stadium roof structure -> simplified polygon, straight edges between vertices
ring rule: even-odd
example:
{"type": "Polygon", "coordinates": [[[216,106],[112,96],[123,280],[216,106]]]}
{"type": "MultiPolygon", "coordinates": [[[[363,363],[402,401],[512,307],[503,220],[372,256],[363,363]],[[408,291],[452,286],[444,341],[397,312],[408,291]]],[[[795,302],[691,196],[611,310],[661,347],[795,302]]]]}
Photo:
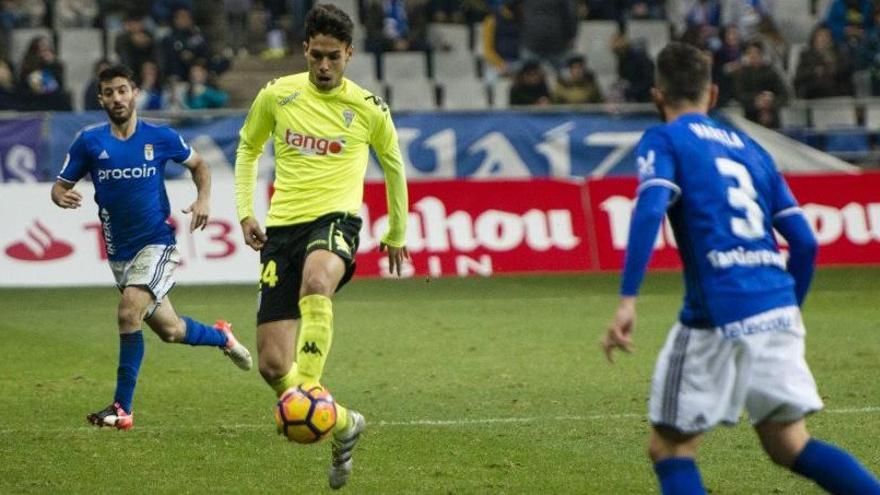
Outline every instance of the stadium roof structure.
{"type": "Polygon", "coordinates": [[[834,156],[791,138],[783,134],[750,121],[739,115],[729,112],[724,112],[724,116],[729,124],[745,132],[767,150],[775,161],[778,169],[785,173],[845,173],[856,174],[861,172],[860,168],[834,156]]]}

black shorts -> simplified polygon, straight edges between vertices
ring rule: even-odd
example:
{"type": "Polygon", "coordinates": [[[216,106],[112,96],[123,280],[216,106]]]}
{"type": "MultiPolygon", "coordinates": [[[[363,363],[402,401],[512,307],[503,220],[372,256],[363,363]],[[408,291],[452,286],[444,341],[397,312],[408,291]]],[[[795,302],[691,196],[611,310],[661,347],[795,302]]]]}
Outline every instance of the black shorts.
{"type": "Polygon", "coordinates": [[[357,251],[362,220],[358,217],[347,213],[332,213],[321,217],[309,223],[267,228],[267,241],[260,253],[260,294],[257,316],[257,324],[278,320],[299,319],[301,315],[298,304],[305,258],[314,250],[326,250],[335,253],[345,262],[346,271],[336,289],[337,291],[352,278],[355,271],[355,255],[357,251]]]}

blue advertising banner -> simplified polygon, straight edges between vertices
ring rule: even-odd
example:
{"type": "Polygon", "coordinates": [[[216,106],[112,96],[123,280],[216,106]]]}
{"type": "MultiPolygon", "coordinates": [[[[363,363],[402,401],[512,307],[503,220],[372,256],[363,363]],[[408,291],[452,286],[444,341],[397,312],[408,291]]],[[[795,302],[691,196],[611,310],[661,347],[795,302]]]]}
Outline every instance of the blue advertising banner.
{"type": "Polygon", "coordinates": [[[646,114],[610,115],[567,112],[563,113],[487,112],[483,113],[403,114],[395,117],[402,149],[410,177],[450,178],[529,177],[580,178],[596,174],[605,175],[635,175],[633,149],[644,130],[658,122],[657,116],[646,114]]]}
{"type": "MultiPolygon", "coordinates": [[[[634,149],[645,129],[660,122],[655,113],[608,114],[566,111],[558,112],[508,112],[399,113],[394,116],[409,179],[490,178],[573,178],[636,175],[634,149]]],[[[234,163],[239,130],[244,120],[245,112],[214,116],[190,112],[183,116],[167,115],[167,119],[157,121],[172,125],[214,167],[215,173],[230,173],[234,163]]],[[[49,115],[48,159],[38,161],[35,177],[45,180],[54,178],[76,133],[83,127],[107,119],[103,112],[77,113],[55,113],[49,115]]],[[[799,150],[792,140],[777,142],[781,136],[770,131],[750,128],[749,132],[771,152],[782,170],[797,169],[798,164],[820,162],[823,154],[811,149],[799,150]],[[804,152],[811,156],[803,159],[804,152]]],[[[41,134],[34,130],[39,124],[35,120],[15,131],[16,139],[5,133],[3,140],[8,145],[18,139],[27,140],[33,147],[41,134]]],[[[381,168],[374,161],[368,169],[368,178],[381,178],[381,168]]],[[[168,176],[173,177],[183,173],[183,167],[168,166],[168,176]]],[[[23,165],[19,165],[12,177],[20,176],[23,165]]],[[[21,126],[22,119],[16,119],[12,127],[21,126]]],[[[837,169],[839,165],[818,167],[824,169],[837,169]]],[[[4,165],[4,181],[10,173],[4,165]]],[[[749,124],[736,122],[738,127],[749,124]]]]}
{"type": "Polygon", "coordinates": [[[0,182],[34,182],[52,179],[39,167],[45,160],[45,153],[43,132],[43,119],[39,116],[33,117],[15,118],[6,120],[0,120],[0,182]]]}

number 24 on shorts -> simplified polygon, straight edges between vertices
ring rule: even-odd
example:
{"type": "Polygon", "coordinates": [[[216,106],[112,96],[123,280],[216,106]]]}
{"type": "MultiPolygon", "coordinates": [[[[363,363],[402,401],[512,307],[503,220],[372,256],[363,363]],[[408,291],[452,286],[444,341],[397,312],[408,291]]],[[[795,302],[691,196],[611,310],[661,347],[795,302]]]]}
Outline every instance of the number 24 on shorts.
{"type": "Polygon", "coordinates": [[[260,287],[264,284],[268,285],[268,287],[273,288],[275,287],[278,281],[276,262],[274,260],[270,260],[261,266],[260,287]]]}

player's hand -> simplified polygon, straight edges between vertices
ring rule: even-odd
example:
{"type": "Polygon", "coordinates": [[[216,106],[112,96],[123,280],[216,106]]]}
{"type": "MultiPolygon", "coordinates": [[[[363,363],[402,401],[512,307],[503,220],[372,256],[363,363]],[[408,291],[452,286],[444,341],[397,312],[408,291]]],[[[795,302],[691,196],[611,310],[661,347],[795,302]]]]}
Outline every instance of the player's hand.
{"type": "Polygon", "coordinates": [[[256,219],[252,217],[245,217],[241,222],[242,233],[246,244],[256,251],[260,251],[264,246],[267,239],[266,235],[262,230],[256,219]]]}
{"type": "Polygon", "coordinates": [[[187,214],[191,213],[192,215],[190,226],[190,232],[193,232],[198,229],[204,230],[207,224],[210,209],[208,201],[196,200],[188,208],[181,210],[183,213],[187,214]]]}
{"type": "Polygon", "coordinates": [[[613,363],[613,351],[618,348],[630,354],[633,350],[632,333],[635,327],[636,316],[635,307],[635,297],[623,297],[621,300],[612,323],[608,328],[606,334],[602,339],[600,343],[603,350],[609,362],[613,363]]]}
{"type": "Polygon", "coordinates": [[[80,208],[82,201],[82,194],[78,191],[74,189],[68,189],[56,197],[56,204],[62,208],[73,209],[80,208]]]}
{"type": "Polygon", "coordinates": [[[406,247],[405,246],[399,247],[394,247],[380,242],[380,252],[387,252],[389,264],[389,271],[392,275],[396,273],[399,277],[401,274],[401,268],[403,260],[410,260],[410,256],[406,247]]]}

